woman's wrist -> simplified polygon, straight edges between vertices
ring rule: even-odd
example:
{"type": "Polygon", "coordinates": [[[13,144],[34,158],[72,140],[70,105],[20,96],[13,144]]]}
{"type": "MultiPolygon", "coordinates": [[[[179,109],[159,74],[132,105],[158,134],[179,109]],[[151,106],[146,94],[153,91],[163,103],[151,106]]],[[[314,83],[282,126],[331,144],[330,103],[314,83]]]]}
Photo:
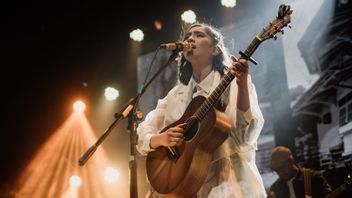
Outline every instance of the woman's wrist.
{"type": "Polygon", "coordinates": [[[247,88],[248,86],[248,78],[246,77],[241,77],[241,79],[237,79],[236,82],[239,87],[243,88],[247,88]]]}
{"type": "Polygon", "coordinates": [[[150,142],[149,145],[151,149],[154,149],[160,146],[157,145],[158,140],[157,142],[158,136],[159,135],[154,135],[150,138],[150,142]]]}

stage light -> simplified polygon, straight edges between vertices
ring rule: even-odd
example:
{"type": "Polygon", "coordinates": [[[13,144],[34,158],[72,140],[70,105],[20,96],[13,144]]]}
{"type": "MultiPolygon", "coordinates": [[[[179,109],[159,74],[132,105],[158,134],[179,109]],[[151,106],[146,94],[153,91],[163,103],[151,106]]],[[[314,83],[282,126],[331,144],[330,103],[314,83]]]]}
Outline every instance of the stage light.
{"type": "Polygon", "coordinates": [[[86,105],[81,101],[76,101],[73,105],[74,111],[77,112],[83,112],[85,109],[86,105]]]}
{"type": "Polygon", "coordinates": [[[236,6],[236,0],[221,0],[221,5],[227,7],[232,8],[236,6]]]}
{"type": "Polygon", "coordinates": [[[16,197],[27,197],[33,195],[28,197],[53,197],[67,198],[90,197],[127,197],[128,192],[120,186],[115,186],[112,189],[111,186],[103,185],[105,179],[99,170],[104,170],[108,163],[108,158],[103,148],[98,148],[94,154],[83,168],[78,165],[78,161],[81,155],[98,139],[90,124],[84,114],[78,114],[73,112],[61,126],[50,136],[33,157],[31,161],[20,174],[15,185],[16,197]]]}
{"type": "Polygon", "coordinates": [[[81,185],[82,181],[80,177],[78,176],[71,176],[69,182],[71,187],[79,187],[81,185]]]}
{"type": "Polygon", "coordinates": [[[191,10],[187,10],[189,11],[185,11],[181,16],[181,19],[187,23],[190,23],[191,24],[196,22],[196,17],[195,13],[191,10]]]}
{"type": "Polygon", "coordinates": [[[129,33],[130,38],[138,42],[139,42],[143,41],[144,37],[144,34],[142,30],[140,29],[136,29],[129,33]]]}
{"type": "Polygon", "coordinates": [[[154,26],[157,30],[161,30],[162,28],[162,22],[158,20],[154,21],[154,26]]]}
{"type": "Polygon", "coordinates": [[[111,167],[107,167],[105,170],[104,175],[105,180],[110,183],[117,181],[119,179],[120,173],[115,169],[111,167]]]}
{"type": "Polygon", "coordinates": [[[105,90],[104,94],[106,99],[106,100],[110,101],[115,100],[118,96],[119,98],[119,91],[114,88],[110,87],[107,87],[105,90]]]}

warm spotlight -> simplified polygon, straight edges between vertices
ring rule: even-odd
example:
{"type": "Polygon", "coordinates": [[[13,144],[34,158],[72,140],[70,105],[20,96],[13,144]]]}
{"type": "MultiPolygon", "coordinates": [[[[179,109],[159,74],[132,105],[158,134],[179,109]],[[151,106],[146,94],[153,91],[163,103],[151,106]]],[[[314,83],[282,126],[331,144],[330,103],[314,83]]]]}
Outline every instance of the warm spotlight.
{"type": "Polygon", "coordinates": [[[144,37],[144,34],[142,30],[140,29],[136,29],[129,33],[130,38],[138,42],[139,42],[143,41],[144,37]]]}
{"type": "Polygon", "coordinates": [[[157,20],[155,22],[154,20],[154,25],[157,30],[161,30],[162,29],[162,25],[161,21],[157,20]]]}
{"type": "Polygon", "coordinates": [[[181,16],[181,19],[187,23],[190,23],[191,24],[196,22],[196,17],[195,13],[191,10],[187,10],[189,11],[185,11],[181,16]]]}
{"type": "Polygon", "coordinates": [[[81,185],[82,181],[80,177],[78,176],[71,176],[69,182],[71,187],[79,187],[81,185]]]}
{"type": "Polygon", "coordinates": [[[118,96],[119,98],[119,91],[114,88],[110,87],[108,87],[105,89],[105,93],[104,94],[106,99],[109,101],[115,100],[118,96]]]}
{"type": "Polygon", "coordinates": [[[119,179],[120,173],[115,169],[111,167],[107,167],[105,170],[104,175],[106,181],[110,183],[117,181],[119,179]]]}
{"type": "Polygon", "coordinates": [[[15,197],[57,197],[61,198],[112,197],[127,197],[128,191],[122,184],[111,186],[103,184],[106,182],[102,173],[108,164],[108,158],[103,148],[98,148],[94,154],[86,164],[82,167],[77,164],[81,155],[98,139],[90,124],[84,114],[80,114],[73,112],[67,119],[46,141],[40,148],[31,161],[20,174],[15,185],[16,188],[15,197]]]}
{"type": "Polygon", "coordinates": [[[85,109],[86,105],[81,101],[78,101],[73,104],[73,109],[74,107],[75,112],[83,112],[85,109]]]}
{"type": "Polygon", "coordinates": [[[221,0],[221,4],[222,6],[232,8],[236,6],[236,0],[221,0]]]}

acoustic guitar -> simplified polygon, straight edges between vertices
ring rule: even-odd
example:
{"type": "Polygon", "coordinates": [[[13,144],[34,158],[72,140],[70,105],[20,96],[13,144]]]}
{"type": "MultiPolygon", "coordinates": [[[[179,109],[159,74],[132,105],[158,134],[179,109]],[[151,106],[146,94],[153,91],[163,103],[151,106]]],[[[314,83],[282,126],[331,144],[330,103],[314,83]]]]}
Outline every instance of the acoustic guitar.
{"type": "MultiPolygon", "coordinates": [[[[231,126],[228,116],[213,107],[218,102],[220,97],[225,90],[234,78],[233,74],[227,72],[223,77],[220,83],[208,98],[201,96],[197,96],[192,100],[179,120],[164,128],[160,133],[164,133],[167,129],[182,123],[186,123],[184,134],[185,141],[180,146],[168,147],[160,147],[153,151],[148,153],[146,163],[146,170],[148,179],[154,190],[162,194],[167,194],[171,197],[193,197],[203,184],[207,174],[209,165],[212,161],[214,151],[226,140],[229,134],[231,126]]],[[[280,32],[283,33],[282,29],[290,23],[292,11],[288,5],[280,5],[277,17],[264,28],[252,41],[245,51],[241,54],[240,59],[251,60],[251,56],[260,44],[264,41],[272,38],[276,39],[276,34],[280,32]]]]}

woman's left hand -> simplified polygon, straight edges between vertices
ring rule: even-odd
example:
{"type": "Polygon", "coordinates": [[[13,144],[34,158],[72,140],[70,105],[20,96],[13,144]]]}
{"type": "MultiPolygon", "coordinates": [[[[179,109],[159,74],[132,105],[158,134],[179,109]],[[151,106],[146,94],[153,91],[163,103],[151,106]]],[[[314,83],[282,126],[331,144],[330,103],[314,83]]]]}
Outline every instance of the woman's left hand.
{"type": "Polygon", "coordinates": [[[248,60],[243,59],[237,60],[238,59],[234,56],[231,56],[232,62],[232,66],[230,67],[230,71],[236,78],[236,83],[239,85],[247,85],[247,81],[249,70],[249,65],[247,61],[248,60]]]}

